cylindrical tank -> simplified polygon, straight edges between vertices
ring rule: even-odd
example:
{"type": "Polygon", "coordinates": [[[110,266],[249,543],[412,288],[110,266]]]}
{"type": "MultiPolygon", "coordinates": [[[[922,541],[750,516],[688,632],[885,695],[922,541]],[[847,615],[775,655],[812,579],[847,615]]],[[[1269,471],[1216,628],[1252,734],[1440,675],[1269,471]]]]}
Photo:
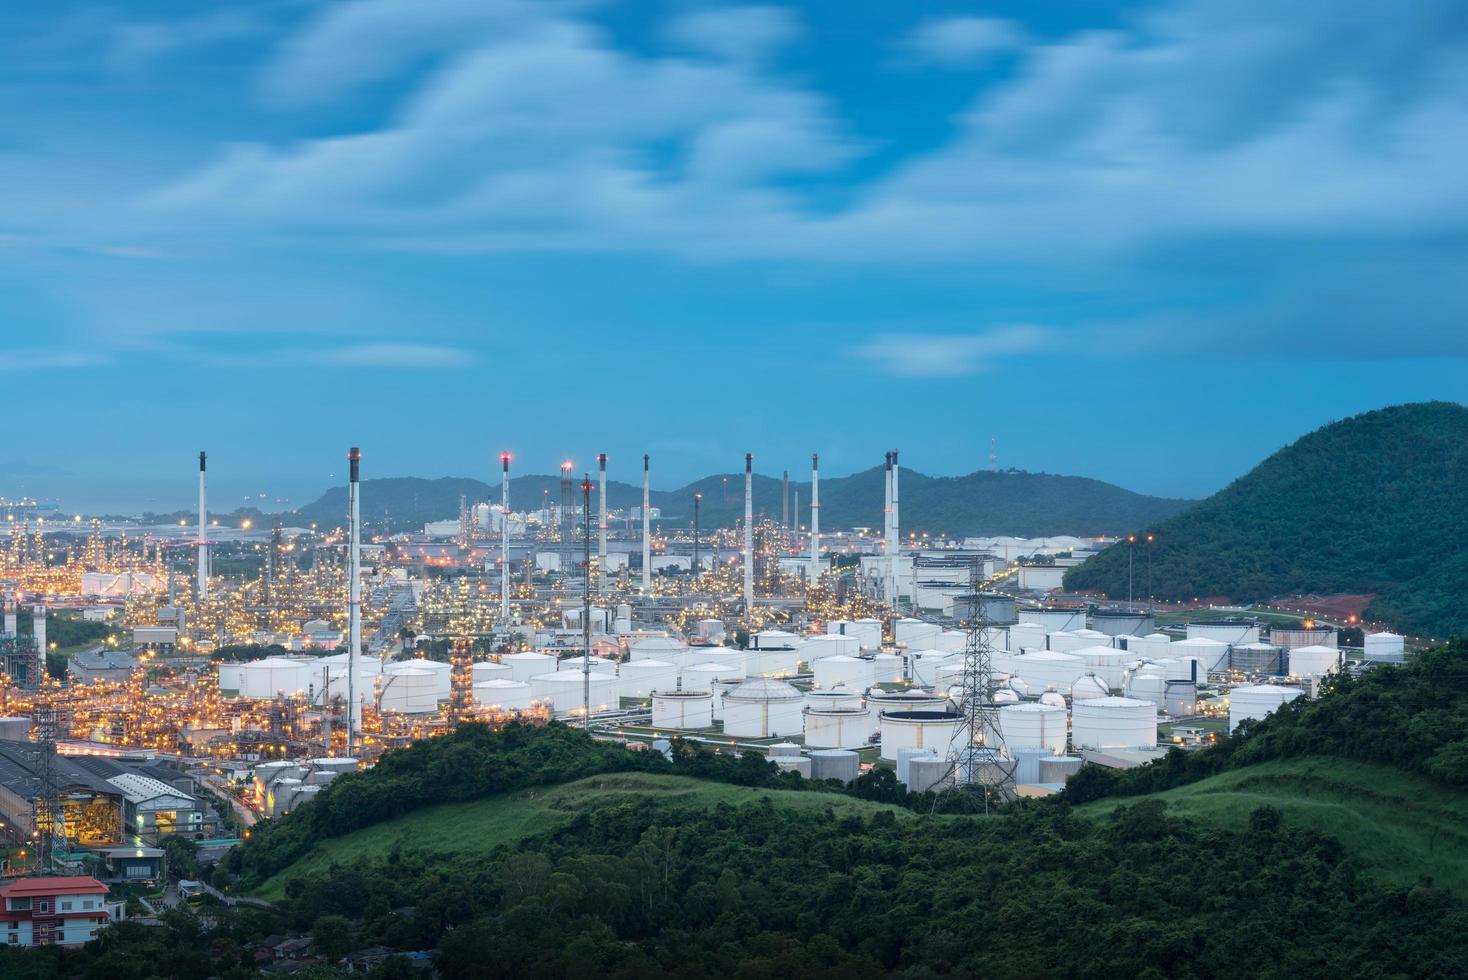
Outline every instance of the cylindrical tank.
{"type": "Polygon", "coordinates": [[[279,693],[292,694],[321,686],[321,680],[316,674],[314,658],[267,657],[261,660],[240,664],[238,678],[240,696],[255,699],[272,699],[279,693]]]}
{"type": "Polygon", "coordinates": [[[721,668],[720,677],[741,678],[746,676],[746,658],[744,652],[727,648],[715,647],[693,647],[673,657],[673,662],[682,670],[697,666],[717,665],[721,668]]]}
{"type": "Polygon", "coordinates": [[[630,698],[648,698],[654,690],[669,691],[678,689],[679,669],[671,662],[648,658],[647,659],[631,660],[621,664],[618,671],[620,697],[630,698]]]}
{"type": "Polygon", "coordinates": [[[726,694],[740,686],[744,682],[740,680],[717,680],[712,685],[713,715],[714,721],[723,721],[723,699],[726,694]]]}
{"type": "Polygon", "coordinates": [[[778,630],[765,630],[753,634],[750,638],[749,649],[793,649],[800,641],[800,637],[796,634],[790,632],[778,630]]]}
{"type": "Polygon", "coordinates": [[[859,773],[859,756],[857,752],[845,749],[818,749],[810,752],[811,768],[810,778],[818,780],[834,779],[844,783],[849,783],[855,780],[859,773]]]}
{"type": "Polygon", "coordinates": [[[858,690],[864,690],[874,684],[874,667],[870,660],[858,657],[836,656],[815,661],[812,665],[815,686],[822,689],[829,689],[841,687],[858,690]]]}
{"type": "Polygon", "coordinates": [[[272,782],[268,787],[265,803],[268,815],[272,817],[277,817],[289,811],[291,799],[296,791],[304,785],[300,778],[290,777],[283,777],[272,782]]]}
{"type": "Polygon", "coordinates": [[[1298,676],[1324,676],[1335,671],[1339,668],[1342,657],[1339,648],[1317,645],[1297,648],[1288,651],[1288,673],[1298,676]]]}
{"type": "Polygon", "coordinates": [[[792,676],[798,672],[799,655],[794,647],[770,647],[743,651],[745,676],[785,677],[792,676]]]}
{"type": "Polygon", "coordinates": [[[931,790],[937,791],[950,775],[950,766],[945,757],[941,755],[929,755],[915,756],[909,760],[907,788],[910,792],[919,793],[931,790]]]}
{"type": "Polygon", "coordinates": [[[1209,673],[1223,670],[1227,663],[1228,645],[1214,639],[1199,637],[1180,641],[1171,645],[1169,655],[1174,658],[1195,657],[1198,661],[1200,682],[1209,673]]]}
{"type": "Polygon", "coordinates": [[[832,656],[857,656],[860,652],[860,641],[855,637],[829,634],[809,637],[802,641],[797,649],[797,654],[800,661],[807,664],[832,656]]]}
{"type": "Polygon", "coordinates": [[[946,754],[960,723],[958,714],[947,711],[882,711],[878,721],[880,737],[880,758],[895,760],[897,749],[905,747],[929,748],[942,755],[946,754]]]}
{"type": "Polygon", "coordinates": [[[1368,662],[1401,663],[1405,661],[1404,637],[1390,632],[1366,633],[1363,639],[1364,658],[1368,662]]]}
{"type": "Polygon", "coordinates": [[[528,683],[534,676],[550,672],[555,670],[555,658],[546,655],[529,652],[522,652],[505,655],[501,659],[501,663],[511,667],[510,679],[528,683]]]}
{"type": "Polygon", "coordinates": [[[712,711],[713,699],[711,693],[688,691],[660,691],[651,695],[651,722],[654,727],[676,729],[698,729],[711,727],[713,723],[712,711]]]}
{"type": "Polygon", "coordinates": [[[643,659],[657,659],[675,663],[678,655],[687,651],[687,645],[667,637],[649,637],[637,641],[631,644],[629,652],[630,659],[634,660],[643,659]]]}
{"type": "Polygon", "coordinates": [[[1197,685],[1190,681],[1167,681],[1165,691],[1165,701],[1162,707],[1168,715],[1174,718],[1184,718],[1196,714],[1197,685]]]}
{"type": "Polygon", "coordinates": [[[1008,688],[1016,693],[1019,697],[1024,698],[1029,694],[1029,686],[1022,678],[1015,676],[1011,676],[1008,680],[1007,684],[1008,688]]]}
{"type": "Polygon", "coordinates": [[[711,692],[714,682],[720,680],[738,680],[741,676],[736,669],[721,663],[714,662],[690,665],[681,671],[681,686],[683,690],[692,691],[711,692]]]}
{"type": "Polygon", "coordinates": [[[1161,707],[1165,706],[1167,682],[1166,678],[1160,674],[1148,672],[1140,672],[1132,675],[1128,680],[1125,689],[1126,696],[1138,700],[1149,701],[1161,707]]]}
{"type": "Polygon", "coordinates": [[[1062,707],[1033,702],[1001,706],[998,712],[999,724],[1005,745],[1009,750],[1028,749],[1047,749],[1056,754],[1063,753],[1066,747],[1068,731],[1066,710],[1062,707]]]}
{"type": "Polygon", "coordinates": [[[804,711],[804,741],[807,746],[818,748],[857,748],[867,744],[871,733],[870,708],[817,709],[807,707],[804,711]]]}
{"type": "Polygon", "coordinates": [[[909,654],[911,679],[914,684],[925,687],[938,687],[938,672],[941,667],[956,665],[962,667],[963,656],[934,649],[929,649],[909,654]]]}
{"type": "Polygon", "coordinates": [[[1229,666],[1231,670],[1249,674],[1280,674],[1285,672],[1286,665],[1283,648],[1261,643],[1234,644],[1229,653],[1229,666]]]}
{"type": "Polygon", "coordinates": [[[1188,623],[1186,627],[1187,639],[1210,639],[1229,645],[1245,645],[1258,643],[1260,639],[1258,624],[1247,620],[1218,620],[1214,621],[1188,623]]]}
{"type": "Polygon", "coordinates": [[[1009,652],[1017,653],[1027,650],[1037,650],[1045,648],[1045,639],[1047,631],[1043,625],[1028,621],[1015,624],[1008,627],[1009,639],[1009,652]]]}
{"type": "Polygon", "coordinates": [[[220,691],[226,693],[237,693],[240,688],[240,664],[221,662],[218,667],[217,685],[220,691]]]}
{"type": "Polygon", "coordinates": [[[530,684],[501,677],[473,683],[473,698],[477,706],[497,709],[503,711],[524,711],[532,708],[533,698],[530,684]]]}
{"type": "Polygon", "coordinates": [[[33,721],[27,717],[6,717],[0,719],[0,741],[23,742],[28,740],[33,721]]]}
{"type": "Polygon", "coordinates": [[[993,699],[995,704],[1006,705],[1017,704],[1020,700],[1019,694],[1013,690],[1008,688],[1002,688],[995,691],[993,699]]]}
{"type": "Polygon", "coordinates": [[[1105,698],[1110,696],[1111,690],[1107,683],[1093,674],[1088,674],[1075,681],[1071,687],[1070,694],[1072,702],[1089,699],[1105,698]]]}
{"type": "Polygon", "coordinates": [[[899,682],[902,678],[902,659],[899,655],[883,653],[878,653],[872,657],[874,683],[892,683],[899,682]]]}
{"type": "Polygon", "coordinates": [[[1123,697],[1102,697],[1072,702],[1072,743],[1079,748],[1088,748],[1096,750],[1150,748],[1156,747],[1157,729],[1157,704],[1123,697]]]}
{"type": "Polygon", "coordinates": [[[488,661],[473,662],[472,669],[472,679],[474,683],[478,683],[495,679],[508,679],[513,680],[513,671],[509,665],[488,661]]]}
{"type": "Polygon", "coordinates": [[[799,773],[805,778],[810,778],[812,771],[812,762],[808,757],[802,756],[783,756],[770,759],[782,771],[791,771],[799,773]]]}
{"type": "Polygon", "coordinates": [[[882,623],[875,619],[860,619],[848,621],[833,621],[828,624],[827,634],[851,637],[856,639],[861,650],[873,652],[880,648],[882,639],[882,623]]]}
{"type": "Polygon", "coordinates": [[[905,645],[910,649],[928,648],[934,644],[942,630],[942,626],[916,619],[903,618],[897,620],[894,625],[894,638],[896,643],[905,645]]]}
{"type": "Polygon", "coordinates": [[[803,729],[803,694],[789,684],[769,678],[758,678],[747,681],[723,696],[724,734],[736,737],[764,738],[799,734],[803,729]]]}
{"type": "Polygon", "coordinates": [[[555,669],[562,672],[567,671],[581,672],[583,668],[583,660],[589,660],[590,671],[615,674],[618,665],[616,661],[596,656],[586,658],[581,655],[573,655],[558,659],[555,669]]]}
{"type": "Polygon", "coordinates": [[[1011,657],[1010,664],[1011,674],[1025,682],[1031,691],[1042,691],[1047,689],[1068,690],[1072,684],[1086,672],[1084,664],[1080,658],[1064,653],[1042,650],[1011,657]]]}
{"type": "Polygon", "coordinates": [[[431,713],[438,707],[438,674],[431,670],[406,667],[398,667],[381,677],[382,693],[380,702],[382,711],[409,714],[431,713]]]}
{"type": "MultiPolygon", "coordinates": [[[[556,717],[580,716],[584,707],[583,675],[575,670],[536,675],[530,679],[532,694],[536,701],[551,701],[556,717]]],[[[592,714],[618,707],[616,675],[598,672],[589,673],[590,701],[590,710],[592,714]]]]}
{"type": "Polygon", "coordinates": [[[1304,692],[1298,688],[1275,685],[1238,686],[1229,692],[1229,730],[1231,734],[1243,721],[1262,719],[1283,705],[1302,696],[1304,692]]]}
{"type": "Polygon", "coordinates": [[[1053,758],[1041,759],[1039,765],[1040,782],[1046,784],[1063,784],[1080,769],[1084,761],[1080,756],[1058,756],[1053,758]]]}
{"type": "Polygon", "coordinates": [[[830,690],[812,690],[804,693],[805,707],[817,710],[850,709],[858,709],[863,707],[863,700],[860,691],[841,688],[830,690]]]}

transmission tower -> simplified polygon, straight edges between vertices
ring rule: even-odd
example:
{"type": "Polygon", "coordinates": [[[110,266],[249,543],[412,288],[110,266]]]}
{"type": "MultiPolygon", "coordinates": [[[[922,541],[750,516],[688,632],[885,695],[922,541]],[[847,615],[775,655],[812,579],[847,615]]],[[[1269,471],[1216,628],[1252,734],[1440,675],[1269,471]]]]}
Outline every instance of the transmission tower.
{"type": "Polygon", "coordinates": [[[460,636],[452,640],[450,657],[451,667],[451,695],[449,705],[449,715],[456,721],[462,721],[471,715],[473,704],[473,691],[472,687],[474,640],[467,636],[460,636]]]}
{"type": "Polygon", "coordinates": [[[1014,799],[1014,767],[1008,758],[994,694],[997,688],[982,597],[982,559],[976,558],[971,571],[972,605],[966,624],[966,638],[959,710],[960,722],[948,752],[948,775],[957,791],[969,795],[974,808],[987,813],[991,806],[1014,799]]]}
{"type": "Polygon", "coordinates": [[[37,705],[34,716],[36,731],[38,791],[34,812],[35,818],[37,867],[44,873],[49,873],[56,844],[56,825],[59,816],[62,824],[63,846],[65,842],[65,818],[61,800],[56,769],[57,718],[55,708],[48,704],[37,705]]]}

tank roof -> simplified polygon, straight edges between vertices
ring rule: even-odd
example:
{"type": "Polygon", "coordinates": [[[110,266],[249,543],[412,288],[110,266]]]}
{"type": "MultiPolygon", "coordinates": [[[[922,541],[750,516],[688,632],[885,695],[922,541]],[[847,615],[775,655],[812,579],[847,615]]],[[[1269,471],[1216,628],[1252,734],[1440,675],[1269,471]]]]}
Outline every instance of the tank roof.
{"type": "Polygon", "coordinates": [[[802,693],[788,683],[770,678],[757,678],[746,681],[727,693],[725,699],[758,701],[763,700],[790,700],[803,698],[802,693]]]}

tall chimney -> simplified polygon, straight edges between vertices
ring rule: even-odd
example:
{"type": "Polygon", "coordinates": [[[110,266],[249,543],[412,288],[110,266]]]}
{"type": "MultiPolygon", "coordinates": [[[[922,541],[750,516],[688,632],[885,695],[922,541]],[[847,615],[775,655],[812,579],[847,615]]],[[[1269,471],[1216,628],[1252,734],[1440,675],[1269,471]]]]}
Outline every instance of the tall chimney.
{"type": "Polygon", "coordinates": [[[810,545],[811,551],[809,574],[809,580],[813,584],[819,579],[820,530],[820,517],[818,455],[812,452],[811,525],[810,545]]]}
{"type": "Polygon", "coordinates": [[[892,546],[892,512],[893,466],[892,454],[889,450],[885,455],[885,480],[884,491],[882,565],[882,587],[885,593],[883,597],[885,601],[890,601],[891,554],[892,546]]]}
{"type": "Polygon", "coordinates": [[[899,485],[900,469],[897,450],[893,450],[891,455],[892,461],[891,518],[892,545],[888,561],[889,577],[887,601],[895,607],[898,601],[897,588],[897,567],[901,552],[900,511],[900,500],[899,485]]]}
{"type": "Polygon", "coordinates": [[[197,596],[200,603],[208,598],[209,557],[207,514],[207,497],[206,452],[199,451],[199,530],[197,546],[197,596]]]}
{"type": "Polygon", "coordinates": [[[744,565],[743,586],[746,617],[752,616],[754,595],[753,578],[753,544],[752,521],[753,512],[752,505],[752,453],[746,453],[744,536],[744,550],[745,556],[744,565]]]}
{"type": "Polygon", "coordinates": [[[642,587],[644,592],[650,592],[651,582],[650,514],[650,495],[649,456],[644,454],[644,471],[642,509],[642,587]]]}
{"type": "Polygon", "coordinates": [[[787,469],[782,472],[782,500],[781,521],[782,527],[788,531],[789,527],[789,497],[790,493],[789,482],[789,474],[787,469]]]}
{"type": "Polygon", "coordinates": [[[599,595],[605,591],[607,574],[607,538],[608,534],[607,513],[607,478],[606,474],[607,454],[601,453],[597,456],[599,467],[599,504],[597,590],[599,595]]]}
{"type": "Polygon", "coordinates": [[[359,475],[360,450],[353,446],[348,452],[349,470],[349,515],[350,533],[348,563],[348,649],[347,678],[347,753],[350,758],[355,753],[355,738],[360,726],[360,709],[355,688],[358,672],[358,661],[361,643],[360,520],[359,475]]]}
{"type": "Polygon", "coordinates": [[[501,526],[501,600],[500,604],[501,626],[508,631],[509,615],[509,558],[510,480],[509,473],[511,457],[510,452],[503,452],[500,457],[502,464],[502,503],[501,526]]]}
{"type": "Polygon", "coordinates": [[[3,599],[4,612],[3,631],[0,635],[10,638],[16,637],[18,629],[17,622],[17,605],[15,599],[7,593],[3,599]]]}
{"type": "Polygon", "coordinates": [[[47,610],[45,604],[37,603],[32,607],[33,625],[33,635],[40,658],[40,674],[35,678],[27,678],[31,681],[38,681],[45,670],[45,656],[47,648],[47,610]]]}

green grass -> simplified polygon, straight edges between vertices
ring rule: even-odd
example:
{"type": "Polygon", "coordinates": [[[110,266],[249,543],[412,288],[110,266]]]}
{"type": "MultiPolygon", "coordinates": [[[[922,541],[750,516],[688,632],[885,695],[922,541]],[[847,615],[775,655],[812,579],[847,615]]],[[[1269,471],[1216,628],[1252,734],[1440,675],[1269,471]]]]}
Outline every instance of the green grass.
{"type": "Polygon", "coordinates": [[[749,788],[674,775],[629,773],[592,776],[555,787],[541,787],[464,803],[444,804],[417,810],[396,819],[320,843],[287,870],[268,880],[255,894],[271,901],[283,898],[286,881],[295,876],[318,874],[334,863],[343,865],[387,856],[396,846],[404,853],[419,852],[449,854],[461,860],[483,859],[503,845],[571,823],[578,812],[618,797],[655,795],[664,800],[690,801],[711,807],[720,803],[741,804],[768,797],[780,805],[802,810],[832,809],[838,813],[852,812],[864,815],[887,809],[904,818],[912,816],[907,810],[832,793],[749,788]]]}
{"type": "MultiPolygon", "coordinates": [[[[1235,829],[1247,826],[1251,810],[1268,804],[1282,809],[1287,827],[1311,829],[1334,837],[1377,879],[1396,884],[1411,884],[1425,878],[1468,898],[1468,822],[1463,815],[1468,808],[1468,794],[1390,767],[1333,758],[1303,758],[1262,763],[1154,795],[1167,802],[1170,816],[1235,829]]],[[[1081,813],[1102,817],[1142,796],[1098,801],[1078,808],[1081,813]]]]}

